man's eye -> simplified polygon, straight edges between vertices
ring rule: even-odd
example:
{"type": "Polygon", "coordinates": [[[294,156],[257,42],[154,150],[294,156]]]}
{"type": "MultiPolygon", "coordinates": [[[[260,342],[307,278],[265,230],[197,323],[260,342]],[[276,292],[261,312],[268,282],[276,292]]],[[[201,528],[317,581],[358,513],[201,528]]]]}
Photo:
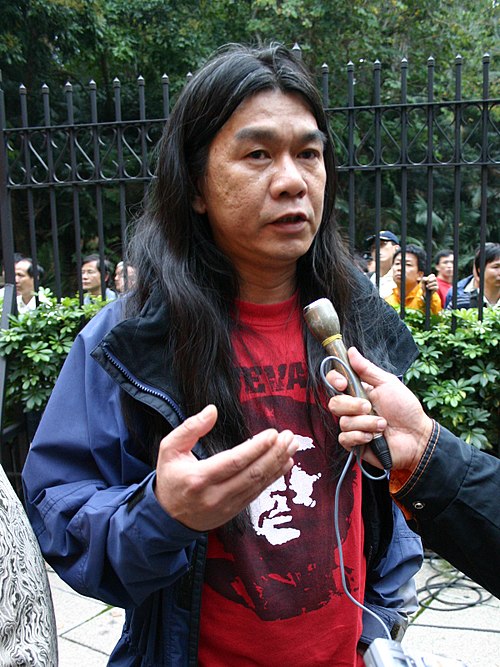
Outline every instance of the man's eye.
{"type": "Polygon", "coordinates": [[[260,149],[256,150],[249,153],[248,156],[249,157],[253,159],[259,160],[263,159],[267,157],[267,153],[264,150],[260,149]]]}
{"type": "Polygon", "coordinates": [[[318,158],[320,156],[320,152],[316,149],[306,149],[302,151],[301,151],[299,155],[302,158],[307,160],[314,159],[318,158]]]}

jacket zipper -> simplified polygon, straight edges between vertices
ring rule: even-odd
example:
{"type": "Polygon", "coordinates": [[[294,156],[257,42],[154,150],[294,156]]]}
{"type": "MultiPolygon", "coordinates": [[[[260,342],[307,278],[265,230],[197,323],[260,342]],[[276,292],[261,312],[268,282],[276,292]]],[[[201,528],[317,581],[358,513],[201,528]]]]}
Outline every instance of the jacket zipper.
{"type": "MultiPolygon", "coordinates": [[[[194,587],[192,579],[195,570],[204,570],[204,566],[206,558],[206,543],[208,536],[200,540],[204,548],[202,556],[197,555],[187,572],[184,576],[188,576],[191,580],[191,584],[193,591],[191,598],[191,610],[187,641],[188,649],[188,665],[197,665],[199,631],[199,624],[201,600],[201,588],[199,582],[197,585],[198,594],[194,591],[194,587]],[[195,608],[195,601],[193,598],[196,594],[197,609],[195,608]]],[[[177,403],[167,394],[158,389],[145,384],[140,381],[134,376],[130,372],[108,349],[104,343],[101,347],[105,356],[112,365],[132,384],[143,392],[164,400],[172,409],[182,423],[186,418],[177,403]]]]}
{"type": "Polygon", "coordinates": [[[158,389],[145,384],[132,375],[128,369],[108,350],[107,346],[103,345],[102,349],[106,357],[115,368],[132,384],[143,392],[161,399],[169,405],[175,413],[182,423],[186,418],[178,404],[167,394],[158,389]]]}

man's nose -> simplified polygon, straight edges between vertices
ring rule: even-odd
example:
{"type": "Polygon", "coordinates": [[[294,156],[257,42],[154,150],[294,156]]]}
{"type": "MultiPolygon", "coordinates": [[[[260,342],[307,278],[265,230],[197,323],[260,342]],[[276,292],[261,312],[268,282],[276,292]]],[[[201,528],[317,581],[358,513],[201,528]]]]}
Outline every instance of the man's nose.
{"type": "Polygon", "coordinates": [[[276,166],[271,185],[271,194],[275,197],[279,197],[286,195],[293,197],[301,197],[305,195],[307,191],[307,183],[301,170],[296,162],[291,155],[286,155],[276,162],[276,166]]]}

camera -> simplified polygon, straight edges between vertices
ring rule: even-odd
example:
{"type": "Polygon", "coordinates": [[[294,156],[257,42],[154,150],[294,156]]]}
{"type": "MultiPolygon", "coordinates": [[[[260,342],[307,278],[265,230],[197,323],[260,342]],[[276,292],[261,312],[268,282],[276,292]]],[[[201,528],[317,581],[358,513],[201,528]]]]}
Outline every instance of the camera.
{"type": "Polygon", "coordinates": [[[370,645],[364,654],[365,667],[468,667],[465,663],[459,660],[449,658],[433,654],[423,654],[407,653],[399,642],[394,641],[382,638],[376,638],[370,645]]]}

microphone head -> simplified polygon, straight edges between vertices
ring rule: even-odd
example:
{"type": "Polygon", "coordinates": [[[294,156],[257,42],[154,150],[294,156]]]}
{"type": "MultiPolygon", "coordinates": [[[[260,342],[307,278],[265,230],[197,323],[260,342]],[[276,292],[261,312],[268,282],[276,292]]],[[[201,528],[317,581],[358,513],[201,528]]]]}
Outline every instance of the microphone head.
{"type": "Polygon", "coordinates": [[[340,324],[338,315],[331,301],[326,298],[321,298],[308,305],[303,309],[304,316],[309,328],[313,334],[321,343],[333,335],[340,335],[340,324]]]}

